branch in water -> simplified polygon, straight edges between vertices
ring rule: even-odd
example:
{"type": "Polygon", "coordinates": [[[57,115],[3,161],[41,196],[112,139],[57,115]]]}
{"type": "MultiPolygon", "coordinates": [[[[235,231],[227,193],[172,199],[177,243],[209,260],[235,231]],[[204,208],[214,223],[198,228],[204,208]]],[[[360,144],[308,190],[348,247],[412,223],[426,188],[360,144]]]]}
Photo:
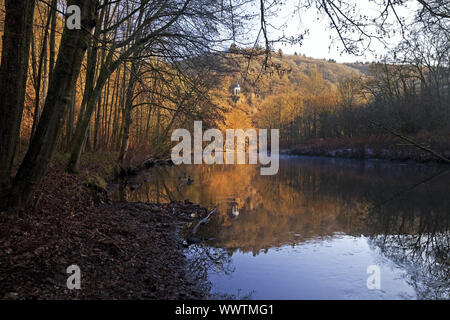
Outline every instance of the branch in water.
{"type": "Polygon", "coordinates": [[[194,228],[192,232],[193,237],[197,233],[198,229],[200,226],[209,222],[210,218],[217,210],[217,208],[214,208],[205,218],[200,220],[194,228]]]}

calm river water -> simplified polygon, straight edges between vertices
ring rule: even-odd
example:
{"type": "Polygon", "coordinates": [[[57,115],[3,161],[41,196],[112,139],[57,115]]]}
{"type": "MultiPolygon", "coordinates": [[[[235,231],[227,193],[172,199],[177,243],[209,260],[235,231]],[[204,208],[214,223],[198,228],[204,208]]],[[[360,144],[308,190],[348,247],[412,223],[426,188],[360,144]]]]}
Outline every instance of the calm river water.
{"type": "Polygon", "coordinates": [[[192,274],[207,281],[210,289],[216,298],[281,299],[450,299],[450,173],[441,173],[449,167],[407,164],[390,162],[282,156],[279,173],[274,176],[261,176],[258,166],[243,165],[229,166],[186,166],[153,168],[136,179],[145,183],[139,189],[132,191],[128,186],[117,191],[114,197],[134,201],[169,202],[173,200],[186,200],[219,210],[215,218],[207,225],[200,228],[200,237],[208,240],[187,250],[192,274]],[[373,270],[379,271],[379,290],[373,279],[377,275],[373,270]]]}

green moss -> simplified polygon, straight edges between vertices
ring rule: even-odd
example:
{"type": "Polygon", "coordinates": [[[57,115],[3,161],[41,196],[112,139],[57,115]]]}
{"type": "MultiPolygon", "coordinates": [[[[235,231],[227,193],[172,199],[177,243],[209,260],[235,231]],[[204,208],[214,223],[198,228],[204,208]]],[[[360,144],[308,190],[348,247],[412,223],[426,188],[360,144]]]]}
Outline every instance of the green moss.
{"type": "Polygon", "coordinates": [[[104,153],[97,152],[87,153],[82,155],[80,166],[81,171],[86,171],[94,174],[89,175],[95,175],[105,180],[111,179],[118,170],[119,169],[119,165],[117,161],[117,154],[113,152],[104,153]]]}
{"type": "Polygon", "coordinates": [[[66,161],[69,159],[70,155],[69,153],[54,153],[53,155],[53,159],[55,160],[66,161]]]}
{"type": "Polygon", "coordinates": [[[87,183],[88,183],[96,187],[106,190],[107,186],[107,183],[104,178],[101,177],[97,175],[92,175],[87,178],[87,183]]]}

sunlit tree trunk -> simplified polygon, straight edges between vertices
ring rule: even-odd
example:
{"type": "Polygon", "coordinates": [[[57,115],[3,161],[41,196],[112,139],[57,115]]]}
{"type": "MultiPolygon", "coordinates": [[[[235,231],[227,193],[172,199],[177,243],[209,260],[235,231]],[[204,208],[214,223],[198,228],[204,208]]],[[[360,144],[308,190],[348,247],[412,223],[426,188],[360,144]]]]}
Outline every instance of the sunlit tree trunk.
{"type": "Polygon", "coordinates": [[[92,28],[94,27],[96,19],[96,8],[99,1],[85,0],[71,0],[67,4],[80,6],[81,12],[81,29],[70,30],[65,28],[63,33],[57,61],[55,67],[41,118],[31,144],[14,180],[12,188],[9,194],[8,203],[9,208],[23,208],[31,203],[35,191],[39,186],[46,170],[57,141],[58,135],[61,130],[65,113],[71,101],[71,96],[79,74],[84,55],[88,46],[92,28]]]}

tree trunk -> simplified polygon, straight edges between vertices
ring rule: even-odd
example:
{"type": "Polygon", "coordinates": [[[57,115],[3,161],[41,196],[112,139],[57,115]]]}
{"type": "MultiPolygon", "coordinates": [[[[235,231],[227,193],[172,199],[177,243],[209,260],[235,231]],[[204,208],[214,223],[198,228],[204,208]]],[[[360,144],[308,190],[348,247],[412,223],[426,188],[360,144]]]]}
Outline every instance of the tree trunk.
{"type": "MultiPolygon", "coordinates": [[[[110,50],[103,65],[101,66],[100,71],[95,88],[92,92],[87,103],[85,112],[77,129],[74,136],[73,147],[67,169],[69,173],[77,173],[82,150],[82,142],[86,136],[96,104],[102,92],[103,87],[108,79],[125,60],[137,52],[140,52],[144,47],[146,42],[151,38],[152,34],[149,35],[145,38],[140,38],[140,32],[137,32],[129,41],[130,45],[123,51],[116,60],[114,54],[115,50],[114,45],[110,50]]],[[[140,15],[137,19],[139,26],[145,12],[145,6],[141,6],[140,15]]],[[[171,20],[166,26],[166,27],[173,23],[176,20],[171,20]]]]}
{"type": "Polygon", "coordinates": [[[78,5],[81,10],[81,20],[82,28],[78,30],[70,30],[66,28],[63,33],[57,61],[54,70],[42,115],[32,142],[15,178],[8,198],[8,207],[21,209],[29,205],[32,200],[35,191],[44,176],[58,137],[65,113],[71,101],[71,96],[81,69],[81,65],[91,36],[91,30],[95,26],[97,1],[87,0],[70,0],[67,5],[78,5]]]}
{"type": "Polygon", "coordinates": [[[49,52],[50,50],[49,65],[49,82],[51,82],[52,73],[55,65],[56,49],[56,44],[55,46],[56,38],[57,17],[57,13],[55,9],[57,6],[57,0],[52,0],[52,7],[50,8],[51,12],[51,22],[50,39],[49,52]]]}
{"type": "Polygon", "coordinates": [[[47,21],[44,27],[44,36],[42,42],[41,50],[38,67],[35,84],[35,109],[33,119],[33,123],[31,132],[30,141],[31,141],[36,129],[40,116],[40,106],[44,104],[45,100],[45,96],[47,88],[47,53],[48,31],[52,16],[52,11],[50,8],[48,16],[47,21]],[[42,89],[42,97],[41,94],[41,80],[43,80],[42,89]]]}
{"type": "Polygon", "coordinates": [[[0,185],[0,194],[9,188],[11,176],[11,169],[20,133],[20,127],[25,97],[30,42],[32,30],[35,0],[6,0],[5,5],[5,16],[2,54],[0,72],[0,185]]]}
{"type": "Polygon", "coordinates": [[[74,121],[75,112],[76,96],[76,86],[75,86],[72,93],[71,98],[71,102],[70,102],[68,119],[67,123],[66,144],[66,150],[69,150],[70,146],[71,138],[72,140],[74,121]]]}
{"type": "Polygon", "coordinates": [[[134,63],[132,63],[132,71],[130,74],[130,79],[126,95],[126,102],[124,110],[123,119],[123,134],[122,139],[119,156],[119,162],[123,162],[127,153],[129,144],[129,139],[131,124],[132,120],[131,115],[133,107],[133,101],[135,85],[137,80],[137,69],[134,63]]]}

